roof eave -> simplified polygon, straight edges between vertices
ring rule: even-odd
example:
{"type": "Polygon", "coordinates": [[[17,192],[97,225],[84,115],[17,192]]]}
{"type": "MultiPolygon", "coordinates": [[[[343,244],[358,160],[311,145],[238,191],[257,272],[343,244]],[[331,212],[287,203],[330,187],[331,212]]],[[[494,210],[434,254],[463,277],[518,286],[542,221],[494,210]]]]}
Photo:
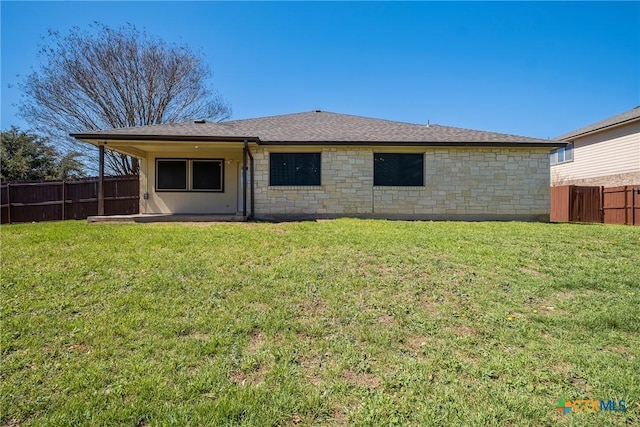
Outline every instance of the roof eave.
{"type": "Polygon", "coordinates": [[[146,141],[197,142],[209,142],[213,141],[224,142],[259,142],[259,138],[254,136],[248,137],[218,136],[188,135],[149,135],[131,134],[125,135],[119,134],[73,133],[69,136],[88,142],[95,141],[146,141]]]}
{"type": "Polygon", "coordinates": [[[258,145],[273,146],[322,146],[326,145],[333,146],[414,146],[437,147],[501,147],[516,148],[521,147],[525,148],[540,147],[549,147],[551,148],[564,147],[568,144],[562,141],[528,142],[483,142],[479,141],[457,142],[433,141],[259,141],[258,145]]]}
{"type": "Polygon", "coordinates": [[[562,135],[557,138],[558,140],[569,141],[587,136],[610,129],[625,125],[636,121],[640,121],[640,117],[634,117],[629,119],[625,120],[612,124],[607,125],[590,130],[578,133],[570,133],[562,135]]]}
{"type": "Polygon", "coordinates": [[[218,136],[186,135],[130,135],[98,133],[74,133],[69,135],[81,141],[92,143],[99,143],[103,141],[154,141],[177,142],[236,142],[240,143],[249,142],[267,146],[397,146],[451,147],[493,147],[524,148],[545,147],[554,148],[567,146],[566,142],[554,140],[538,142],[534,141],[528,142],[521,142],[451,141],[333,141],[329,140],[323,141],[301,141],[279,140],[265,141],[256,136],[242,137],[218,136]]]}

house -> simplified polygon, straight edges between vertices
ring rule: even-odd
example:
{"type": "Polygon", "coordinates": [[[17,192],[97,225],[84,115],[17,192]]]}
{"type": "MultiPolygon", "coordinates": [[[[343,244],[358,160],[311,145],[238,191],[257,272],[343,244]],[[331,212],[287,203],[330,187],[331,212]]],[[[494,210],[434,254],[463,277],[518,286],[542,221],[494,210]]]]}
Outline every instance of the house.
{"type": "Polygon", "coordinates": [[[610,187],[640,184],[640,106],[636,108],[560,136],[555,139],[569,143],[566,147],[553,150],[550,155],[551,173],[551,182],[553,186],[567,185],[605,186],[610,187]]]}
{"type": "Polygon", "coordinates": [[[222,214],[263,219],[294,219],[348,216],[399,219],[520,220],[549,221],[549,151],[564,146],[562,142],[436,125],[421,125],[319,111],[214,123],[202,121],[157,125],[72,134],[77,140],[140,158],[140,214],[222,214]]]}

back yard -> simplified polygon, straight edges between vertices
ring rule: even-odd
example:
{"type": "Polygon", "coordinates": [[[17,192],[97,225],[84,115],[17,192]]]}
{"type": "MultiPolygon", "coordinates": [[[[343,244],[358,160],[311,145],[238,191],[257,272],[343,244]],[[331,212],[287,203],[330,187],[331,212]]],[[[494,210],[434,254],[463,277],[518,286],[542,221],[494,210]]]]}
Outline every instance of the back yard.
{"type": "Polygon", "coordinates": [[[22,425],[323,425],[640,425],[640,227],[567,224],[406,222],[343,219],[300,223],[97,225],[71,222],[2,226],[1,425],[22,425]],[[558,413],[558,400],[625,400],[626,412],[603,411],[558,413]]]}

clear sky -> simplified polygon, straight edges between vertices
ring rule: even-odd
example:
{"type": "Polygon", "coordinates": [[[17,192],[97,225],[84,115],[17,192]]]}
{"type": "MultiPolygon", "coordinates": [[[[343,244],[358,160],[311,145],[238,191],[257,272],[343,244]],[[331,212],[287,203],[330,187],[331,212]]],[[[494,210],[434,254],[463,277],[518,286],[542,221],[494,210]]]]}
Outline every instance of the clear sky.
{"type": "Polygon", "coordinates": [[[25,129],[30,126],[18,117],[16,105],[21,94],[16,84],[39,64],[37,52],[49,28],[65,33],[73,26],[86,27],[94,20],[113,27],[129,22],[169,42],[185,43],[203,53],[214,74],[213,85],[232,105],[234,119],[292,113],[316,109],[416,123],[432,123],[545,138],[550,138],[640,105],[640,2],[249,2],[1,2],[1,129],[17,124],[25,129]]]}

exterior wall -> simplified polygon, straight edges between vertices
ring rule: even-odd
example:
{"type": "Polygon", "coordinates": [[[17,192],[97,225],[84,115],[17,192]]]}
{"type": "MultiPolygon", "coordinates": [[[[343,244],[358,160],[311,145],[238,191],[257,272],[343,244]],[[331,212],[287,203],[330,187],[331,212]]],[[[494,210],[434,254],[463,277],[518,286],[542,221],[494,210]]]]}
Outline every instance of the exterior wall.
{"type": "Polygon", "coordinates": [[[640,182],[640,172],[630,172],[632,173],[627,173],[577,179],[557,179],[553,185],[559,186],[560,185],[594,186],[615,187],[631,185],[638,185],[640,182]]]}
{"type": "Polygon", "coordinates": [[[141,160],[140,186],[140,213],[149,214],[171,213],[178,214],[236,214],[242,207],[238,205],[239,197],[239,172],[242,162],[242,149],[236,150],[229,149],[204,152],[193,152],[150,153],[146,158],[141,160]],[[224,192],[178,192],[168,191],[156,192],[155,186],[156,182],[155,176],[156,158],[197,159],[224,159],[224,192]],[[144,193],[148,194],[148,199],[144,199],[144,193]]]}
{"type": "Polygon", "coordinates": [[[396,147],[326,147],[311,149],[304,147],[257,147],[252,149],[255,160],[255,215],[260,218],[343,216],[428,219],[461,219],[476,220],[495,219],[548,220],[550,200],[549,179],[549,148],[416,148],[400,150],[396,147]],[[313,187],[269,187],[269,151],[290,152],[321,151],[321,185],[313,187]],[[373,187],[373,152],[425,152],[425,187],[373,187]]]}
{"type": "Polygon", "coordinates": [[[552,185],[592,185],[609,186],[632,185],[640,183],[640,121],[634,122],[573,140],[574,144],[573,161],[551,166],[551,177],[552,185]]]}

